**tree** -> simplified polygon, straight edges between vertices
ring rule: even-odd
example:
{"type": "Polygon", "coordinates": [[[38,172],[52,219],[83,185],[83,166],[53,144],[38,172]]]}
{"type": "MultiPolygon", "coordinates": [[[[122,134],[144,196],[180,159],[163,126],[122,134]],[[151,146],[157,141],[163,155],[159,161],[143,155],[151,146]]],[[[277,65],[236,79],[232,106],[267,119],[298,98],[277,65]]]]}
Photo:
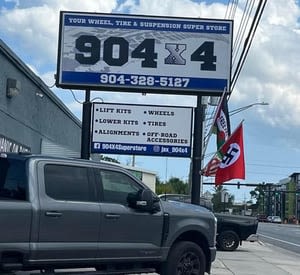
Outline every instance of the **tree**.
{"type": "Polygon", "coordinates": [[[156,178],[156,189],[155,189],[157,194],[159,195],[160,194],[167,194],[171,193],[172,189],[171,188],[168,184],[166,184],[160,180],[160,179],[157,175],[156,178]]]}
{"type": "Polygon", "coordinates": [[[101,160],[111,162],[120,164],[120,162],[116,159],[106,156],[100,155],[100,158],[101,160]]]}
{"type": "Polygon", "coordinates": [[[164,183],[160,180],[159,176],[156,175],[156,185],[159,185],[164,183]]]}
{"type": "Polygon", "coordinates": [[[174,177],[171,177],[168,182],[172,188],[175,194],[188,194],[188,184],[183,182],[183,181],[178,178],[174,177]]]}
{"type": "Polygon", "coordinates": [[[156,194],[171,194],[173,193],[172,190],[171,186],[169,184],[159,183],[157,184],[156,185],[156,194]]]}
{"type": "Polygon", "coordinates": [[[221,185],[214,187],[215,194],[214,192],[212,200],[214,212],[223,212],[225,207],[225,209],[232,208],[234,200],[234,195],[233,195],[229,193],[228,196],[228,202],[226,203],[222,202],[222,194],[223,192],[227,192],[228,190],[221,185]]]}
{"type": "Polygon", "coordinates": [[[255,189],[250,191],[251,199],[255,199],[256,201],[256,203],[252,205],[251,209],[256,210],[257,213],[261,213],[264,214],[265,206],[265,185],[261,184],[257,186],[256,185],[255,189]]]}
{"type": "Polygon", "coordinates": [[[183,182],[183,181],[178,178],[174,177],[170,178],[166,183],[161,182],[157,176],[156,181],[156,193],[159,194],[188,194],[188,184],[183,182]]]}

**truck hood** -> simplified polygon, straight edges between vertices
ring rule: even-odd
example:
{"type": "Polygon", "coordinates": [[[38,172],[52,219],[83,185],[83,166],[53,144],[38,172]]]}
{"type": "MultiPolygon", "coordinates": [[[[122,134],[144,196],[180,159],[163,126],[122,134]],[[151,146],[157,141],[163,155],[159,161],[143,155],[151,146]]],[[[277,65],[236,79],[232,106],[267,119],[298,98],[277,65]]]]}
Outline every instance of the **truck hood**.
{"type": "Polygon", "coordinates": [[[168,227],[170,239],[166,240],[166,245],[171,245],[179,236],[185,232],[192,231],[196,232],[197,231],[206,238],[210,247],[214,247],[217,229],[217,221],[213,213],[209,210],[201,206],[187,203],[169,200],[161,200],[161,206],[165,214],[168,214],[168,227]]]}
{"type": "Polygon", "coordinates": [[[201,216],[202,217],[204,216],[211,217],[215,215],[209,210],[204,207],[197,205],[181,202],[169,200],[165,201],[166,200],[161,200],[162,206],[165,212],[167,212],[172,215],[181,216],[181,215],[186,217],[188,216],[193,217],[197,217],[201,216]]]}
{"type": "Polygon", "coordinates": [[[218,221],[223,221],[223,220],[227,222],[231,221],[234,222],[238,222],[240,224],[244,223],[245,224],[255,224],[257,223],[257,219],[255,217],[239,215],[224,214],[218,213],[214,213],[218,221]]]}

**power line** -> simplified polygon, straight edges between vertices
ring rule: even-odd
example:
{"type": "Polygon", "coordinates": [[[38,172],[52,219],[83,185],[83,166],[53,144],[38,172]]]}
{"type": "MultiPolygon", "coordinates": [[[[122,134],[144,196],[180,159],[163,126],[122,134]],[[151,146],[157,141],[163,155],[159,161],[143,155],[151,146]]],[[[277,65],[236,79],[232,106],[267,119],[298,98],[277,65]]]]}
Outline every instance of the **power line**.
{"type": "Polygon", "coordinates": [[[69,91],[70,91],[75,101],[80,104],[83,104],[83,102],[79,101],[76,97],[74,92],[71,88],[69,91]]]}
{"type": "Polygon", "coordinates": [[[300,169],[300,166],[287,166],[275,165],[259,164],[253,164],[250,163],[246,165],[256,166],[267,167],[277,168],[292,169],[292,168],[295,169],[300,169]]]}
{"type": "Polygon", "coordinates": [[[239,1],[237,0],[231,0],[231,1],[229,0],[227,6],[226,12],[225,14],[225,18],[233,19],[235,15],[238,4],[239,1]]]}
{"type": "MultiPolygon", "coordinates": [[[[255,172],[247,170],[247,175],[264,175],[269,177],[268,175],[271,173],[265,172],[259,172],[255,171],[255,172]]],[[[276,175],[277,176],[281,176],[279,177],[284,178],[288,177],[290,173],[289,174],[281,173],[272,172],[272,176],[276,175]]]]}
{"type": "MultiPolygon", "coordinates": [[[[258,25],[266,4],[268,0],[261,0],[257,6],[256,11],[247,35],[246,39],[244,39],[244,46],[237,62],[237,66],[233,66],[236,62],[238,55],[240,51],[240,47],[245,36],[245,33],[248,27],[249,20],[251,16],[255,1],[256,0],[247,0],[246,4],[244,8],[243,14],[233,48],[233,52],[232,77],[230,81],[230,95],[234,88],[249,51],[255,33],[258,25]]],[[[237,0],[229,0],[226,9],[225,18],[234,18],[236,13],[239,1],[237,0]]],[[[208,144],[210,135],[205,135],[207,131],[207,128],[211,126],[210,118],[213,118],[217,108],[215,108],[210,114],[206,113],[205,116],[204,144],[208,144]]],[[[229,94],[228,100],[230,96],[229,94]]]]}
{"type": "Polygon", "coordinates": [[[240,53],[240,48],[244,37],[246,32],[249,21],[254,5],[254,1],[250,1],[252,2],[249,4],[249,0],[247,0],[247,2],[244,9],[243,14],[241,21],[233,47],[233,56],[232,61],[233,59],[232,65],[234,66],[235,63],[238,56],[239,51],[240,53]]]}
{"type": "Polygon", "coordinates": [[[235,71],[231,80],[231,91],[229,92],[232,92],[234,88],[241,71],[242,68],[244,64],[249,51],[251,45],[260,20],[267,2],[267,0],[261,0],[259,3],[253,20],[247,37],[245,40],[243,49],[239,60],[235,71]]]}
{"type": "Polygon", "coordinates": [[[230,4],[231,0],[228,0],[227,6],[225,14],[225,18],[227,18],[228,11],[230,4]]]}

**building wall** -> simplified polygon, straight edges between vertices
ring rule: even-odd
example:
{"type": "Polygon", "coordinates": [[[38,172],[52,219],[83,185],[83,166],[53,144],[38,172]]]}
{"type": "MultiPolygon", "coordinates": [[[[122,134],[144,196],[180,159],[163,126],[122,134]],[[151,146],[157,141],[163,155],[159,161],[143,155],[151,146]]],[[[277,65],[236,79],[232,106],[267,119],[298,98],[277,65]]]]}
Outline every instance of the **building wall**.
{"type": "Polygon", "coordinates": [[[156,173],[151,171],[136,167],[118,164],[116,164],[126,169],[136,176],[138,178],[145,184],[154,192],[156,192],[156,173]]]}
{"type": "Polygon", "coordinates": [[[289,182],[285,184],[284,190],[286,191],[285,198],[285,218],[286,218],[288,222],[295,222],[296,220],[300,220],[300,197],[296,194],[300,192],[300,173],[294,173],[290,176],[290,180],[289,182]]]}
{"type": "Polygon", "coordinates": [[[2,147],[0,141],[0,149],[7,151],[9,142],[21,145],[27,147],[33,153],[42,153],[42,141],[46,144],[53,144],[60,148],[60,152],[67,151],[79,156],[80,152],[81,130],[81,123],[52,91],[44,84],[42,80],[33,73],[5,44],[1,39],[0,42],[0,132],[0,139],[2,142],[2,147]],[[12,97],[7,97],[7,79],[13,79],[18,81],[20,85],[19,93],[12,97]]]}
{"type": "Polygon", "coordinates": [[[295,210],[295,214],[294,215],[295,217],[299,222],[300,218],[300,195],[299,197],[300,191],[300,173],[295,173],[291,175],[291,177],[294,183],[294,188],[295,192],[294,197],[295,202],[294,206],[295,210]]]}
{"type": "MultiPolygon", "coordinates": [[[[99,161],[110,164],[113,164],[121,167],[127,170],[140,180],[146,185],[154,192],[156,192],[156,173],[153,171],[151,171],[141,168],[135,166],[123,165],[122,164],[108,161],[102,160],[99,159],[99,161]]],[[[97,161],[96,159],[93,160],[97,161]]]]}
{"type": "Polygon", "coordinates": [[[156,190],[155,185],[156,181],[156,177],[155,174],[152,174],[145,172],[144,171],[142,180],[154,193],[156,190]]]}

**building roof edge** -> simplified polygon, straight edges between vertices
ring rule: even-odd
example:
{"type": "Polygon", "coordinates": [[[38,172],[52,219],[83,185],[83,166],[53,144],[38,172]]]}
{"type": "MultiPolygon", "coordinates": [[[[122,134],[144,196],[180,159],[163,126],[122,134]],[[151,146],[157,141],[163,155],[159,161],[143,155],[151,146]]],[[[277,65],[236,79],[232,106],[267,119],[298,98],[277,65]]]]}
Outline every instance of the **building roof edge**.
{"type": "Polygon", "coordinates": [[[80,127],[82,126],[81,122],[70,110],[51,90],[43,81],[40,77],[35,74],[21,59],[16,55],[2,39],[0,39],[0,51],[21,71],[37,86],[42,90],[42,92],[46,94],[62,111],[70,118],[80,127]]]}

